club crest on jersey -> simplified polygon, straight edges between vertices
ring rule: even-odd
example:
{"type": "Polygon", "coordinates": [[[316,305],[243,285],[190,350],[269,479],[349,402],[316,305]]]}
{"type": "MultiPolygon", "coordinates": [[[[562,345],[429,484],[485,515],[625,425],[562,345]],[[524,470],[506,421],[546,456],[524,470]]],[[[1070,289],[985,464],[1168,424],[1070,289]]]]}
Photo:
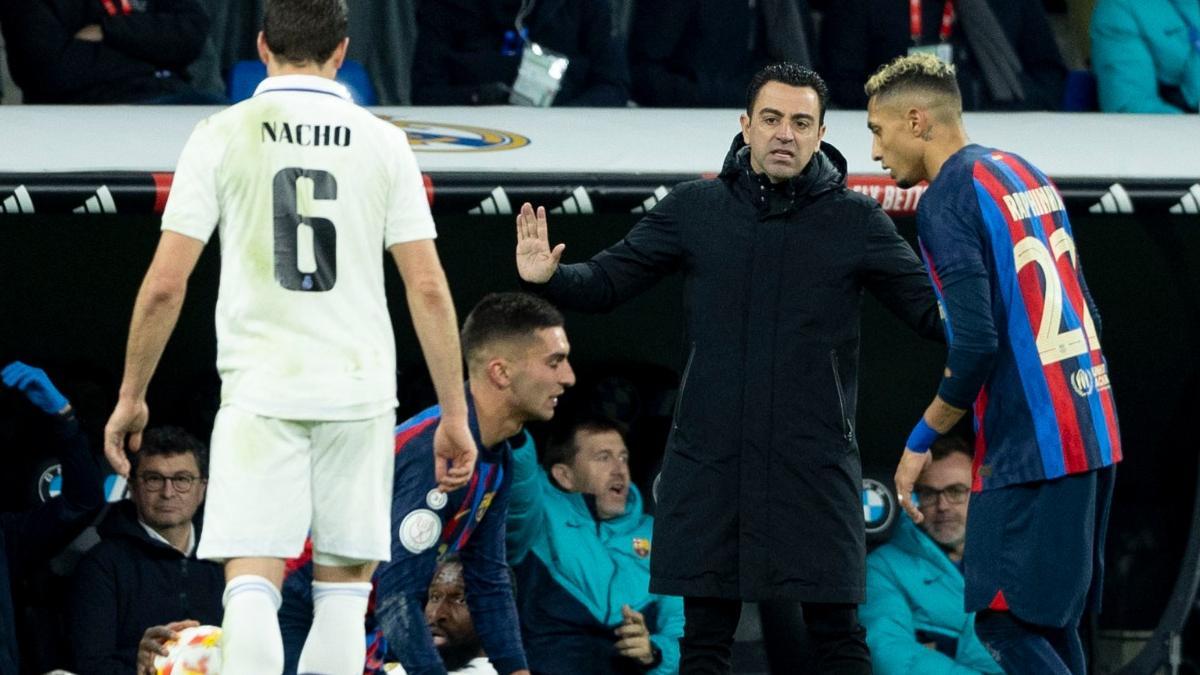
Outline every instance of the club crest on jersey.
{"type": "Polygon", "coordinates": [[[493,499],[495,493],[494,491],[485,493],[482,498],[478,509],[475,516],[475,519],[477,523],[481,521],[489,507],[493,499]]]}
{"type": "Polygon", "coordinates": [[[651,551],[651,541],[648,539],[634,537],[632,543],[633,551],[641,558],[645,558],[649,556],[651,551]]]}
{"type": "Polygon", "coordinates": [[[1086,369],[1079,369],[1074,372],[1070,379],[1072,388],[1078,396],[1085,398],[1091,394],[1095,389],[1095,380],[1091,372],[1086,369]]]}
{"type": "Polygon", "coordinates": [[[417,152],[484,152],[516,149],[531,144],[530,138],[509,131],[454,124],[397,119],[382,114],[380,117],[405,131],[412,149],[417,152]]]}

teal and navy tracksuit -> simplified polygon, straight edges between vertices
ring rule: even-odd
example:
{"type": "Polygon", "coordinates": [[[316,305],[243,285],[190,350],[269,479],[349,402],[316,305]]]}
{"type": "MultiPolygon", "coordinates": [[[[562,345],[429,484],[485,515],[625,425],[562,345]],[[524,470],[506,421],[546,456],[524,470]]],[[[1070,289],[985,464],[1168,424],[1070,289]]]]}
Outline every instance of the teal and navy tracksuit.
{"type": "Polygon", "coordinates": [[[516,572],[522,634],[530,669],[536,673],[569,674],[644,672],[633,660],[618,655],[614,631],[622,622],[622,606],[626,604],[645,615],[653,644],[662,652],[661,662],[647,670],[655,675],[677,672],[684,619],[682,598],[649,593],[652,517],[643,514],[640,494],[632,483],[624,515],[601,521],[595,514],[593,497],[561,491],[538,465],[533,447],[526,446],[512,452],[511,485],[507,531],[508,560],[516,572]]]}
{"type": "Polygon", "coordinates": [[[959,569],[941,549],[907,517],[900,517],[890,542],[874,550],[867,558],[867,597],[858,614],[866,630],[875,672],[881,675],[904,675],[910,673],[929,675],[966,675],[970,673],[1004,673],[975,634],[974,615],[964,610],[964,579],[959,569]],[[935,644],[935,649],[927,648],[926,644],[935,644]]]}

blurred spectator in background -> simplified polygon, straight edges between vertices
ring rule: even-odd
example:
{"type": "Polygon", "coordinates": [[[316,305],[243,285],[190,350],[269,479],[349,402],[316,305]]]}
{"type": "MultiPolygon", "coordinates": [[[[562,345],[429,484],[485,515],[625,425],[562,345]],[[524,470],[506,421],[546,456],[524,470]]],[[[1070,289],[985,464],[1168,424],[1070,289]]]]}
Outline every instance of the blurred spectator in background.
{"type": "Polygon", "coordinates": [[[965,441],[957,436],[943,436],[931,445],[932,460],[920,475],[914,491],[925,519],[918,527],[908,517],[899,517],[892,538],[867,556],[867,599],[860,611],[877,675],[939,675],[1004,672],[989,654],[974,632],[974,614],[964,611],[964,581],[962,563],[972,472],[972,453],[965,441]]]}
{"type": "Polygon", "coordinates": [[[1200,3],[1195,0],[1098,0],[1091,24],[1092,67],[1097,79],[1100,107],[1103,112],[1138,113],[1196,113],[1200,107],[1200,3]]]}
{"type": "Polygon", "coordinates": [[[836,107],[865,109],[867,100],[862,88],[869,75],[882,65],[913,50],[931,51],[956,66],[964,110],[1059,110],[1062,104],[1066,69],[1041,0],[846,0],[831,4],[822,20],[822,69],[836,107]]]}
{"type": "Polygon", "coordinates": [[[225,583],[221,564],[196,558],[195,549],[201,529],[196,513],[204,499],[207,482],[207,449],[203,443],[178,427],[162,427],[145,432],[139,453],[130,453],[131,499],[115,505],[98,527],[102,540],[80,562],[73,577],[73,604],[69,632],[77,670],[92,675],[129,675],[136,667],[138,647],[147,628],[185,617],[204,624],[221,625],[223,611],[221,601],[225,583]]]}
{"type": "Polygon", "coordinates": [[[4,386],[18,391],[38,410],[51,417],[54,432],[53,451],[61,461],[62,493],[25,512],[0,514],[0,674],[18,673],[20,658],[17,636],[16,616],[12,588],[15,581],[26,577],[35,566],[45,563],[85,529],[104,503],[101,474],[69,403],[53,384],[44,371],[19,362],[11,362],[0,373],[4,386]]]}
{"type": "Polygon", "coordinates": [[[187,68],[204,52],[210,21],[197,0],[32,0],[21,4],[21,10],[5,13],[3,27],[10,69],[17,85],[22,89],[25,103],[119,103],[216,104],[225,102],[222,95],[195,87],[187,68]]]}
{"type": "Polygon", "coordinates": [[[787,61],[811,67],[815,50],[813,26],[807,0],[642,0],[636,2],[629,47],[633,97],[639,105],[650,107],[740,107],[745,104],[745,83],[761,68],[773,62],[787,61]]]}
{"type": "Polygon", "coordinates": [[[535,43],[570,59],[553,102],[554,106],[625,106],[628,99],[628,65],[620,43],[612,37],[612,12],[609,0],[426,0],[417,8],[418,38],[413,70],[413,102],[418,105],[484,105],[507,104],[522,61],[524,43],[535,43]]]}
{"type": "Polygon", "coordinates": [[[565,438],[551,444],[540,471],[532,445],[513,453],[513,479],[507,530],[507,555],[517,575],[518,603],[522,634],[532,673],[610,674],[650,672],[666,674],[679,671],[679,639],[683,633],[684,618],[682,598],[649,593],[653,517],[643,514],[641,494],[630,479],[627,448],[621,428],[607,419],[594,419],[574,425],[565,438]]]}

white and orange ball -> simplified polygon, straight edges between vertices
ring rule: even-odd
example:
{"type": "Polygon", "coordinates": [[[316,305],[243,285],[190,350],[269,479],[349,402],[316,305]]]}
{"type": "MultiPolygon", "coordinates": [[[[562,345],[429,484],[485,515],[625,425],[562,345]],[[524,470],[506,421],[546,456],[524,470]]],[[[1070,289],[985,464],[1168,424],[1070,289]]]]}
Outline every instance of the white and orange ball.
{"type": "Polygon", "coordinates": [[[203,625],[187,628],[178,632],[178,638],[164,643],[169,655],[155,657],[154,663],[157,675],[219,675],[221,668],[221,654],[220,649],[221,627],[203,625]]]}

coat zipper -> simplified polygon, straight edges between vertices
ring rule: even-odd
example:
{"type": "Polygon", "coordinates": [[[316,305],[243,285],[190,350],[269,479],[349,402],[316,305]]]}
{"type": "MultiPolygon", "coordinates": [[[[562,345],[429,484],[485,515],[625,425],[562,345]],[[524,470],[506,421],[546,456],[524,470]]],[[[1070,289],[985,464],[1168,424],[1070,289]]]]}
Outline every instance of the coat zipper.
{"type": "Polygon", "coordinates": [[[843,436],[847,442],[853,442],[853,426],[847,415],[845,401],[844,391],[839,370],[839,361],[837,356],[836,349],[830,349],[830,355],[831,365],[836,389],[842,425],[843,436]]]}
{"type": "Polygon", "coordinates": [[[685,390],[689,376],[696,350],[696,344],[693,342],[689,351],[689,355],[681,379],[675,405],[673,416],[673,427],[678,428],[679,422],[679,416],[682,406],[685,390]]]}

